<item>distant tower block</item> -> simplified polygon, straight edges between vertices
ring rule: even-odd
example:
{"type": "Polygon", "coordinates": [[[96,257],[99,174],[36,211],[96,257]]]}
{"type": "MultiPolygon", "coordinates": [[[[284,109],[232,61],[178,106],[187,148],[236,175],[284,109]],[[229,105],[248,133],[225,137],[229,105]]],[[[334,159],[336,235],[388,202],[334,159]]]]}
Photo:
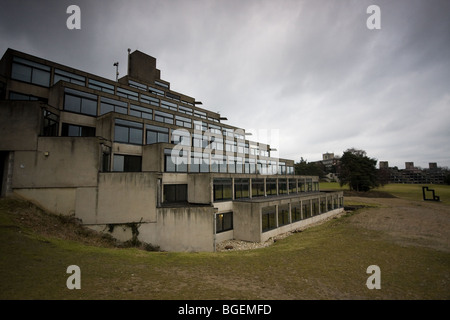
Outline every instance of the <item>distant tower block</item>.
{"type": "Polygon", "coordinates": [[[437,163],[436,162],[433,162],[429,163],[429,169],[437,169],[437,163]]]}
{"type": "Polygon", "coordinates": [[[414,168],[414,162],[405,162],[405,169],[409,170],[413,170],[414,168]]]}
{"type": "Polygon", "coordinates": [[[388,161],[380,161],[379,164],[379,169],[388,169],[389,167],[388,161]]]}
{"type": "Polygon", "coordinates": [[[334,153],[327,153],[323,154],[323,160],[327,160],[334,159],[334,153]]]}

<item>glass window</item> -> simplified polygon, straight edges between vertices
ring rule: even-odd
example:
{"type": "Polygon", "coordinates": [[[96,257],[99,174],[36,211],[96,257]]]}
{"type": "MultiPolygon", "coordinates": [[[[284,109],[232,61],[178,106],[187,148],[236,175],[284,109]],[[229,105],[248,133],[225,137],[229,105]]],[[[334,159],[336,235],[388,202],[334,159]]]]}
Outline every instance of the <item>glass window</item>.
{"type": "Polygon", "coordinates": [[[176,116],[175,118],[176,124],[177,125],[182,127],[191,128],[192,128],[192,120],[188,118],[180,116],[176,116]]]}
{"type": "Polygon", "coordinates": [[[225,213],[220,213],[216,214],[216,233],[218,233],[231,230],[233,229],[233,212],[229,212],[225,213]]]}
{"type": "Polygon", "coordinates": [[[289,204],[284,204],[286,205],[280,205],[278,208],[278,226],[281,226],[286,225],[290,223],[289,218],[289,204]]]}
{"type": "Polygon", "coordinates": [[[270,206],[268,207],[262,208],[262,221],[261,219],[262,225],[262,232],[265,232],[276,228],[277,227],[276,214],[276,206],[270,206]]]}
{"type": "Polygon", "coordinates": [[[13,60],[11,74],[11,78],[17,80],[26,82],[42,86],[49,87],[50,81],[50,74],[51,68],[42,64],[38,63],[32,61],[17,57],[13,57],[13,60]]]}
{"type": "Polygon", "coordinates": [[[179,108],[179,112],[182,113],[189,115],[190,115],[194,114],[192,113],[192,109],[188,107],[185,107],[180,105],[179,108]]]}
{"type": "Polygon", "coordinates": [[[235,199],[245,198],[249,198],[250,195],[249,190],[249,179],[234,179],[234,185],[235,199]]]}
{"type": "Polygon", "coordinates": [[[149,86],[148,88],[149,92],[157,95],[164,96],[164,91],[149,86]]]}
{"type": "Polygon", "coordinates": [[[295,203],[291,203],[291,214],[292,222],[298,221],[302,219],[301,214],[301,207],[300,202],[293,202],[295,203]]]}
{"type": "Polygon", "coordinates": [[[112,94],[114,94],[114,85],[99,81],[91,79],[88,79],[88,87],[92,89],[98,90],[104,92],[112,94]]]}
{"type": "Polygon", "coordinates": [[[252,179],[252,197],[258,197],[265,196],[264,183],[264,179],[252,179]]]}
{"type": "Polygon", "coordinates": [[[143,124],[139,123],[120,119],[116,119],[115,124],[115,141],[124,143],[141,145],[143,136],[143,124]]]}
{"type": "Polygon", "coordinates": [[[93,116],[97,116],[97,96],[87,93],[67,88],[65,89],[64,104],[64,110],[79,113],[93,116]]]}
{"type": "Polygon", "coordinates": [[[174,118],[173,114],[165,113],[166,112],[156,111],[155,109],[155,121],[156,121],[169,124],[173,124],[174,122],[174,118]]]}
{"type": "Polygon", "coordinates": [[[172,131],[172,143],[176,144],[180,144],[185,146],[189,146],[191,145],[191,141],[190,134],[187,130],[181,129],[177,129],[172,131]]]}
{"type": "Polygon", "coordinates": [[[277,195],[277,183],[276,179],[266,179],[266,191],[267,195],[277,195]]]}
{"type": "Polygon", "coordinates": [[[72,83],[83,86],[85,86],[85,77],[72,73],[62,70],[56,68],[54,72],[54,79],[53,83],[55,84],[59,81],[64,81],[72,83]]]}
{"type": "Polygon", "coordinates": [[[113,160],[114,161],[113,166],[113,171],[120,172],[140,172],[141,168],[142,158],[139,156],[125,155],[121,155],[115,154],[113,160]]]}
{"type": "Polygon", "coordinates": [[[155,80],[154,83],[159,86],[169,89],[169,85],[165,83],[155,80]]]}
{"type": "Polygon", "coordinates": [[[95,127],[82,126],[64,123],[62,125],[62,129],[61,136],[78,137],[95,137],[96,129],[95,127]]]}
{"type": "Polygon", "coordinates": [[[136,88],[140,90],[147,91],[147,86],[143,84],[136,82],[132,80],[129,80],[128,83],[130,87],[132,87],[136,88]]]}
{"type": "Polygon", "coordinates": [[[105,114],[109,112],[115,112],[123,114],[127,114],[128,112],[128,104],[125,102],[113,99],[110,99],[105,97],[101,97],[100,109],[100,113],[101,115],[105,114]]]}
{"type": "Polygon", "coordinates": [[[297,180],[295,179],[289,179],[289,193],[297,193],[297,180]]]}
{"type": "Polygon", "coordinates": [[[187,196],[188,194],[187,190],[189,185],[185,184],[165,184],[163,187],[163,202],[166,203],[172,203],[187,202],[188,200],[187,196]]]}
{"type": "Polygon", "coordinates": [[[152,109],[147,108],[131,104],[129,114],[137,117],[152,120],[153,118],[153,113],[152,109]]]}
{"type": "Polygon", "coordinates": [[[213,184],[213,194],[214,201],[232,200],[232,179],[214,179],[213,184]]]}
{"type": "Polygon", "coordinates": [[[117,88],[117,95],[123,97],[133,100],[138,101],[138,92],[137,92],[130,90],[118,87],[117,88]]]}
{"type": "Polygon", "coordinates": [[[278,179],[278,193],[281,194],[287,194],[287,180],[285,179],[278,179]]]}
{"type": "Polygon", "coordinates": [[[164,153],[165,157],[165,172],[187,172],[188,156],[188,155],[187,151],[175,149],[165,149],[164,153]]]}
{"type": "Polygon", "coordinates": [[[146,125],[146,144],[151,144],[158,143],[162,142],[167,143],[169,142],[169,129],[167,128],[156,126],[150,125],[146,125]]]}
{"type": "Polygon", "coordinates": [[[140,100],[141,102],[156,106],[159,106],[159,99],[155,98],[145,95],[141,94],[140,96],[140,100]]]}

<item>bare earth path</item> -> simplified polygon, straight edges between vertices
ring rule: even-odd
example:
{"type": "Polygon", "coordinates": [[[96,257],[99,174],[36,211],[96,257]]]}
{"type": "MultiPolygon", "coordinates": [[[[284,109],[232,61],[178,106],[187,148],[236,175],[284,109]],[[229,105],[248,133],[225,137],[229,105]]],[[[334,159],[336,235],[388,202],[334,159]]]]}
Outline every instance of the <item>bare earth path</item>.
{"type": "Polygon", "coordinates": [[[377,205],[381,207],[364,210],[358,214],[350,218],[352,222],[360,227],[383,232],[390,237],[395,242],[404,245],[422,246],[448,252],[450,252],[450,206],[441,203],[422,201],[413,201],[396,198],[370,198],[346,197],[345,202],[369,203],[377,205]]]}

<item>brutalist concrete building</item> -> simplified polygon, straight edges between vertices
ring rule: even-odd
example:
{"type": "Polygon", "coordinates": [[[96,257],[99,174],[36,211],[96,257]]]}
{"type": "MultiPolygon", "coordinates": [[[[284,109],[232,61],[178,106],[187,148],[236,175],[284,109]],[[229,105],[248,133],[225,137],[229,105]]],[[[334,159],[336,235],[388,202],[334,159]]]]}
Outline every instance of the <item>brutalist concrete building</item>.
{"type": "Polygon", "coordinates": [[[126,241],[137,234],[139,240],[169,251],[214,251],[220,241],[231,239],[259,242],[341,212],[343,208],[343,192],[319,192],[318,176],[299,176],[294,174],[294,161],[271,157],[271,146],[249,140],[244,129],[225,124],[220,114],[199,107],[198,101],[192,97],[171,90],[170,83],[162,79],[154,58],[138,51],[128,54],[128,75],[114,81],[8,48],[0,62],[0,183],[2,196],[21,196],[55,213],[74,216],[93,229],[110,233],[120,240],[126,241]]]}

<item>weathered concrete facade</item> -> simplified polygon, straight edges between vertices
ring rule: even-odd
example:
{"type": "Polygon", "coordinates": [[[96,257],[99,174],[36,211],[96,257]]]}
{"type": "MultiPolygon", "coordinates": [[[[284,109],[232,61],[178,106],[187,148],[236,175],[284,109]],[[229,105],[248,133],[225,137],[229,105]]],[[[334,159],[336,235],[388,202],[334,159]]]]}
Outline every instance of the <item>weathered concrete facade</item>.
{"type": "Polygon", "coordinates": [[[277,234],[290,231],[343,210],[343,193],[324,193],[319,190],[317,177],[294,175],[294,161],[272,157],[270,146],[246,139],[245,130],[222,123],[223,118],[218,114],[198,107],[198,102],[193,98],[170,89],[170,83],[160,78],[161,74],[156,67],[156,59],[138,51],[129,54],[129,74],[116,82],[46,60],[9,49],[0,61],[0,184],[2,196],[17,195],[32,201],[53,212],[66,215],[74,215],[90,228],[109,233],[123,241],[136,237],[142,241],[169,251],[214,251],[216,243],[229,239],[264,241],[277,234]]]}

